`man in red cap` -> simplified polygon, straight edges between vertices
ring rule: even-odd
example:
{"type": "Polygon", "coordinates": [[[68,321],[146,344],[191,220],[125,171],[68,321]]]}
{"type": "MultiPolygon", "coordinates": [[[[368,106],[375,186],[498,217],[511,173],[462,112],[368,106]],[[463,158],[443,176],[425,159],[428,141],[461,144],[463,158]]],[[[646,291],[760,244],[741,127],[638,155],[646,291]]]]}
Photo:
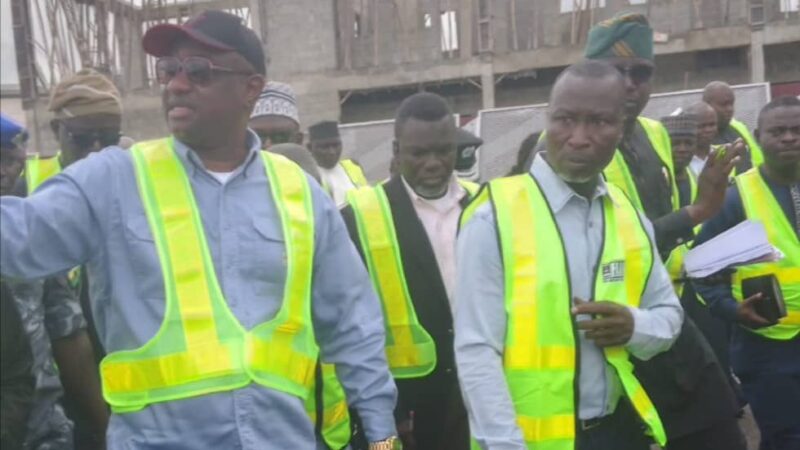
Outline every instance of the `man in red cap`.
{"type": "Polygon", "coordinates": [[[163,86],[163,106],[171,137],[138,143],[127,151],[113,146],[72,165],[27,198],[0,198],[0,272],[4,276],[36,279],[86,263],[97,332],[107,355],[101,363],[104,396],[113,409],[107,439],[109,448],[188,449],[210,448],[269,449],[325,448],[305,410],[319,391],[313,386],[318,359],[333,365],[348,400],[323,413],[334,415],[350,406],[359,412],[371,449],[391,448],[395,441],[394,410],[396,391],[386,364],[380,306],[335,206],[298,166],[275,154],[263,152],[257,135],[247,128],[248,118],[265,84],[265,59],[259,38],[236,16],[219,11],[205,11],[183,25],[160,24],[148,30],[143,39],[144,50],[156,57],[156,77],[163,86]]]}

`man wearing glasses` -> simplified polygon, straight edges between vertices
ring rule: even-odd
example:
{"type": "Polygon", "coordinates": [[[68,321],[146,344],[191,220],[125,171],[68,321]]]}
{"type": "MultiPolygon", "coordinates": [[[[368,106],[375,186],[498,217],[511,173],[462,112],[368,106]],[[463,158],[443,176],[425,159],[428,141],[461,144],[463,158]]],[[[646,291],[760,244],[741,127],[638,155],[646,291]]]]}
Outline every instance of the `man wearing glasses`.
{"type": "Polygon", "coordinates": [[[3,197],[0,201],[0,273],[13,277],[39,277],[87,263],[98,332],[107,355],[101,364],[104,396],[113,408],[107,436],[109,449],[138,448],[181,450],[203,448],[277,449],[324,448],[306,411],[317,358],[334,365],[347,396],[347,403],[359,412],[372,449],[392,448],[396,435],[393,414],[396,392],[387,366],[379,303],[334,204],[299,168],[279,156],[261,150],[260,140],[246,125],[265,84],[265,60],[261,41],[238,17],[221,11],[205,11],[182,25],[161,24],[147,30],[142,47],[158,59],[156,66],[170,138],[138,143],[127,151],[112,147],[64,170],[28,199],[3,197]]]}
{"type": "Polygon", "coordinates": [[[84,69],[58,83],[51,93],[49,108],[53,115],[51,126],[60,149],[54,157],[44,158],[37,154],[31,155],[26,163],[25,178],[28,192],[32,192],[46,180],[71,164],[84,158],[89,154],[119,143],[120,138],[122,108],[120,94],[112,82],[104,75],[92,69],[84,69]]]}
{"type": "MultiPolygon", "coordinates": [[[[654,70],[653,31],[642,14],[620,14],[593,27],[589,33],[585,54],[587,58],[607,61],[619,70],[625,77],[625,122],[622,138],[612,162],[603,172],[607,180],[621,188],[653,224],[656,247],[664,260],[672,250],[694,238],[693,228],[714,216],[722,207],[729,174],[739,160],[743,147],[741,142],[725,147],[725,152],[712,152],[710,158],[721,158],[720,164],[707,164],[698,177],[698,191],[696,201],[680,209],[669,134],[659,122],[640,116],[650,98],[654,70]]],[[[708,343],[688,316],[678,337],[671,349],[645,362],[631,357],[637,374],[656,407],[667,434],[667,449],[745,449],[735,416],[738,410],[733,393],[708,343]]]]}
{"type": "Polygon", "coordinates": [[[249,126],[261,138],[262,148],[267,149],[272,146],[282,144],[303,144],[303,134],[300,130],[299,116],[296,97],[293,89],[289,84],[273,81],[268,81],[263,91],[251,114],[249,126]]]}

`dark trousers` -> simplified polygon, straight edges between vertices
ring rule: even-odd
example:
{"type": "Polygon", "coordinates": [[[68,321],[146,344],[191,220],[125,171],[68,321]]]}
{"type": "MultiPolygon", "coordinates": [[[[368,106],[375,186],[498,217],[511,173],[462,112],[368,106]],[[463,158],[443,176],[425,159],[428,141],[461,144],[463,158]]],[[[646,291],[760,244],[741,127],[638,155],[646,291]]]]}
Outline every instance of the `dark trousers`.
{"type": "Polygon", "coordinates": [[[736,419],[732,417],[721,421],[709,427],[693,433],[674,439],[670,439],[666,448],[668,450],[747,450],[747,444],[736,419]]]}
{"type": "Polygon", "coordinates": [[[800,450],[800,375],[773,373],[768,374],[744,374],[740,376],[743,391],[753,411],[754,417],[761,433],[761,450],[800,450]]]}
{"type": "Polygon", "coordinates": [[[602,419],[594,426],[589,425],[588,429],[578,425],[577,450],[649,450],[651,439],[645,435],[645,428],[640,419],[630,404],[626,399],[621,399],[614,413],[602,419]]]}

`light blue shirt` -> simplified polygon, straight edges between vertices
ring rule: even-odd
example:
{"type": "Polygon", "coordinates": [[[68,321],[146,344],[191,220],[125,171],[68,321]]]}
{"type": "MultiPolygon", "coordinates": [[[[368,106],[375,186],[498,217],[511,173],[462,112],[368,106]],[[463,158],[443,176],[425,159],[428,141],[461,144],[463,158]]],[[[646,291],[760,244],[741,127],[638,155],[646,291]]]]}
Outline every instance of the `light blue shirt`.
{"type": "MultiPolygon", "coordinates": [[[[455,350],[459,378],[469,414],[471,433],[485,450],[526,449],[522,434],[516,423],[516,417],[503,371],[503,354],[506,336],[507,318],[504,301],[503,271],[496,230],[496,224],[490,205],[482,205],[462,230],[458,240],[455,318],[455,350]]],[[[531,170],[551,207],[565,247],[573,296],[592,301],[593,276],[603,241],[603,226],[602,197],[609,194],[602,178],[590,201],[574,192],[552,169],[540,153],[536,156],[531,170]]],[[[669,348],[678,336],[684,316],[668,275],[653,245],[654,266],[638,310],[631,308],[634,319],[634,333],[626,348],[633,356],[645,360],[669,348]]],[[[585,419],[600,417],[612,413],[623,391],[618,377],[604,358],[602,350],[580,332],[579,417],[585,419]]],[[[645,217],[641,218],[652,241],[652,227],[645,217]]],[[[577,320],[589,319],[581,316],[577,320]]]]}
{"type": "MultiPolygon", "coordinates": [[[[163,320],[164,288],[160,265],[138,191],[130,152],[112,147],[68,167],[64,172],[45,183],[30,198],[3,197],[0,201],[0,274],[20,278],[40,278],[87,263],[92,310],[100,339],[107,352],[139,348],[155,335],[163,320]]],[[[359,411],[368,440],[380,440],[395,434],[394,412],[396,390],[385,359],[382,313],[371,283],[336,207],[311,177],[316,231],[312,302],[313,324],[323,361],[335,364],[350,405],[359,411]]],[[[286,272],[285,248],[282,230],[259,153],[260,141],[249,131],[250,156],[223,184],[210,175],[194,152],[177,141],[176,150],[188,174],[201,215],[216,274],[230,309],[246,330],[273,318],[281,304],[286,272]]],[[[152,405],[138,412],[112,415],[107,436],[109,449],[306,449],[316,447],[313,427],[299,398],[252,383],[242,389],[152,405]]]]}

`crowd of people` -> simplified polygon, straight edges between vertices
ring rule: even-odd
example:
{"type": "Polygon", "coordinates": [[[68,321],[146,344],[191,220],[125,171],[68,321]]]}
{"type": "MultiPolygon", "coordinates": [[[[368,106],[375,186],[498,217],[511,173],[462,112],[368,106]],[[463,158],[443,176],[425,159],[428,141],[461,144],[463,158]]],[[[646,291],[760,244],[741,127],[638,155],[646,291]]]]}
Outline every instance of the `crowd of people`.
{"type": "Polygon", "coordinates": [[[800,99],[777,97],[761,109],[756,131],[735,119],[735,92],[724,82],[709,83],[701,100],[658,120],[640,115],[649,101],[655,69],[652,29],[642,14],[620,14],[590,29],[584,60],[564,69],[551,89],[546,125],[524,141],[511,175],[475,184],[455,176],[481,142],[457,129],[447,99],[425,91],[406,98],[396,111],[389,179],[371,184],[357,161],[344,159],[338,122],[326,121],[303,127],[292,85],[268,80],[261,40],[235,16],[210,9],[181,25],[159,24],[146,31],[141,45],[155,60],[169,137],[122,144],[122,99],[112,81],[89,68],[61,81],[51,94],[52,129],[61,150],[52,158],[28,149],[25,128],[3,116],[0,152],[0,271],[2,278],[2,448],[34,450],[87,449],[412,449],[647,450],[656,444],[668,450],[747,450],[738,418],[750,407],[760,430],[760,450],[800,450],[800,99]],[[682,265],[688,251],[746,220],[760,221],[783,259],[747,265],[691,280],[682,265]],[[774,275],[788,310],[783,318],[766,318],[758,311],[765,294],[743,295],[743,281],[774,275]]]}

